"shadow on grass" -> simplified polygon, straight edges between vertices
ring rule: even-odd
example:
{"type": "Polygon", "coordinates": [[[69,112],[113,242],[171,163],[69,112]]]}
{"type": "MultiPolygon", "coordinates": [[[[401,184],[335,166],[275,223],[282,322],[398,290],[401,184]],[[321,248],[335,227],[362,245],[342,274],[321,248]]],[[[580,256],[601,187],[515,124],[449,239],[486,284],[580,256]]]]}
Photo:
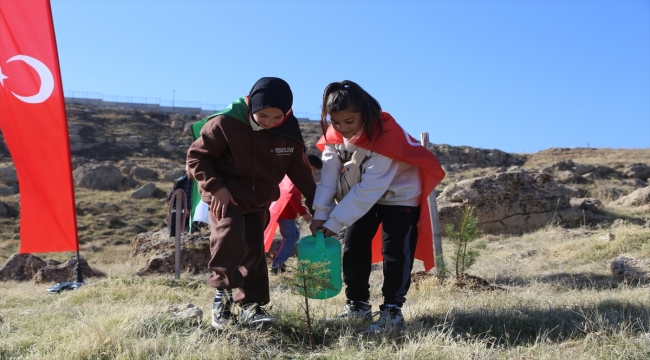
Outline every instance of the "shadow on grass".
{"type": "Polygon", "coordinates": [[[539,308],[519,307],[492,309],[453,310],[447,314],[436,316],[426,316],[415,319],[411,323],[418,323],[423,331],[444,331],[455,337],[479,339],[491,345],[514,346],[528,345],[541,341],[562,342],[570,339],[583,338],[590,333],[611,334],[625,332],[635,334],[644,333],[650,331],[650,306],[644,304],[625,301],[616,301],[608,300],[593,305],[543,309],[539,308]]]}
{"type": "MultiPolygon", "coordinates": [[[[362,334],[368,321],[327,321],[317,320],[312,323],[315,351],[327,351],[338,348],[343,342],[353,347],[359,342],[363,343],[389,340],[395,347],[418,340],[414,337],[438,334],[456,339],[483,343],[487,346],[512,347],[533,345],[540,342],[560,343],[570,340],[582,339],[596,332],[600,336],[622,335],[633,337],[650,331],[650,306],[641,302],[610,300],[591,304],[557,308],[525,307],[506,307],[494,309],[454,309],[448,313],[407,318],[406,329],[401,332],[393,332],[370,335],[362,334]]],[[[278,323],[262,329],[243,328],[220,331],[212,329],[208,323],[190,325],[164,317],[154,317],[132,328],[133,336],[150,337],[154,334],[189,336],[193,333],[206,341],[231,341],[252,353],[262,351],[271,352],[276,355],[285,354],[311,354],[307,328],[302,317],[295,313],[288,313],[280,317],[278,323]]]]}
{"type": "MultiPolygon", "coordinates": [[[[413,340],[414,335],[425,336],[438,333],[455,338],[482,342],[489,346],[528,346],[541,342],[561,343],[571,339],[580,339],[594,333],[607,336],[624,333],[629,336],[639,335],[650,331],[650,306],[641,302],[619,301],[610,300],[587,305],[557,308],[523,307],[506,307],[498,309],[490,309],[452,310],[451,313],[407,319],[406,328],[403,332],[393,332],[370,335],[362,334],[367,322],[347,322],[343,321],[329,322],[316,321],[313,325],[315,343],[318,349],[331,349],[340,345],[342,336],[352,339],[366,338],[370,341],[374,341],[378,338],[390,339],[396,346],[413,340]]],[[[274,327],[272,336],[278,343],[294,345],[294,350],[309,351],[309,340],[306,328],[298,318],[290,320],[284,319],[282,326],[274,327]]]]}
{"type": "Polygon", "coordinates": [[[538,283],[554,285],[564,289],[583,290],[583,289],[606,290],[617,288],[620,284],[611,276],[593,273],[558,273],[543,276],[527,278],[521,277],[498,277],[492,280],[493,284],[499,285],[523,287],[534,283],[538,283]]]}

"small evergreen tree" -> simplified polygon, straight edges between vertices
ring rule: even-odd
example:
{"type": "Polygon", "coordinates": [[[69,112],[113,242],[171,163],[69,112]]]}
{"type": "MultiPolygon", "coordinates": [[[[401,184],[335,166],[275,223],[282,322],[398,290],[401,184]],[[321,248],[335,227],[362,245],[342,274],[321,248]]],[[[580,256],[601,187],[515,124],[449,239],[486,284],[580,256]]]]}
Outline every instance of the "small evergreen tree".
{"type": "Polygon", "coordinates": [[[320,292],[326,290],[336,290],[329,280],[329,274],[330,270],[328,269],[329,261],[317,262],[312,262],[304,260],[299,260],[292,275],[286,279],[286,284],[290,286],[294,295],[304,296],[304,304],[303,309],[305,312],[311,350],[314,351],[313,335],[311,325],[311,315],[309,309],[309,304],[308,299],[314,297],[320,292]]]}
{"type": "Polygon", "coordinates": [[[455,275],[459,279],[465,271],[475,262],[479,254],[477,247],[468,247],[469,243],[475,240],[481,235],[481,231],[478,227],[478,217],[474,216],[474,206],[468,205],[464,205],[463,213],[458,231],[456,231],[453,224],[445,224],[445,230],[450,239],[455,245],[455,251],[452,257],[455,263],[455,275]]]}

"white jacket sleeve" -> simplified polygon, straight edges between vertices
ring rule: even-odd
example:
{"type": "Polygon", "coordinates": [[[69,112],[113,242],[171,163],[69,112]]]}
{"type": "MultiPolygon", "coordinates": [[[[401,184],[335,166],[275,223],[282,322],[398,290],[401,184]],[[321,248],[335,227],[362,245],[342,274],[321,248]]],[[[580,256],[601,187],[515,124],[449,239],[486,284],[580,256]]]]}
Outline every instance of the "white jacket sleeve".
{"type": "Polygon", "coordinates": [[[334,145],[326,145],[322,154],[323,167],[321,170],[321,177],[316,189],[314,201],[313,203],[314,215],[313,219],[318,220],[327,220],[330,214],[336,205],[334,199],[336,192],[336,185],[338,177],[342,167],[342,164],[338,156],[334,145]]]}
{"type": "Polygon", "coordinates": [[[365,166],[365,171],[362,175],[361,182],[352,187],[350,191],[329,214],[329,218],[323,226],[336,233],[340,232],[343,226],[349,226],[368,212],[377,202],[387,190],[392,182],[397,172],[399,166],[399,162],[385,156],[372,152],[370,157],[365,166]]]}

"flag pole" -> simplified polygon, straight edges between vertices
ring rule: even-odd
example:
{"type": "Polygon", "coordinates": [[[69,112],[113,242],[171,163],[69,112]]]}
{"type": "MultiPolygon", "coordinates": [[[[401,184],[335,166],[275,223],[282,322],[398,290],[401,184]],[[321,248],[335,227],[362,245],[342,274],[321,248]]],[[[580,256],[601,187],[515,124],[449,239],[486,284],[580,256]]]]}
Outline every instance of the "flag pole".
{"type": "Polygon", "coordinates": [[[85,283],[83,281],[82,269],[80,263],[80,254],[78,248],[76,253],[77,255],[77,262],[74,269],[75,269],[76,275],[76,282],[79,286],[85,283]]]}
{"type": "Polygon", "coordinates": [[[174,193],[175,201],[176,214],[175,219],[175,277],[177,280],[180,276],[181,260],[181,233],[185,224],[185,218],[187,214],[186,196],[183,190],[179,189],[174,193]]]}
{"type": "MultiPolygon", "coordinates": [[[[443,252],[441,237],[441,231],[439,219],[439,215],[437,205],[436,193],[435,188],[428,197],[428,204],[430,212],[431,224],[433,233],[434,253],[434,263],[436,274],[440,277],[444,276],[445,267],[444,263],[443,252]]],[[[428,132],[423,132],[421,135],[421,142],[422,146],[429,151],[429,139],[428,132]]]]}

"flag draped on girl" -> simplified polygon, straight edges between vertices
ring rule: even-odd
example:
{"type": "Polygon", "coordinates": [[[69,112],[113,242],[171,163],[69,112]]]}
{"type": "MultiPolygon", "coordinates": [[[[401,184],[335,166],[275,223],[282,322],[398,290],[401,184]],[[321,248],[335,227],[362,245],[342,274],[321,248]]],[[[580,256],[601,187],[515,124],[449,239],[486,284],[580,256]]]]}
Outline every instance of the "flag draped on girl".
{"type": "Polygon", "coordinates": [[[20,253],[70,251],[78,251],[78,240],[70,148],[63,92],[50,4],[48,0],[1,0],[0,5],[0,127],[16,168],[20,190],[20,238],[20,253]]]}
{"type": "MultiPolygon", "coordinates": [[[[420,167],[422,190],[420,201],[421,216],[417,225],[418,231],[418,239],[415,252],[415,258],[423,261],[425,272],[434,267],[434,261],[433,238],[430,214],[427,198],[444,177],[445,173],[434,155],[406,132],[388,112],[382,112],[380,116],[383,123],[383,133],[374,141],[370,142],[364,133],[353,144],[399,161],[420,167]]],[[[326,144],[340,144],[344,142],[342,135],[330,125],[327,130],[326,135],[321,137],[316,145],[319,150],[323,151],[326,144]]],[[[381,226],[372,241],[372,263],[382,261],[382,231],[381,226]]]]}

